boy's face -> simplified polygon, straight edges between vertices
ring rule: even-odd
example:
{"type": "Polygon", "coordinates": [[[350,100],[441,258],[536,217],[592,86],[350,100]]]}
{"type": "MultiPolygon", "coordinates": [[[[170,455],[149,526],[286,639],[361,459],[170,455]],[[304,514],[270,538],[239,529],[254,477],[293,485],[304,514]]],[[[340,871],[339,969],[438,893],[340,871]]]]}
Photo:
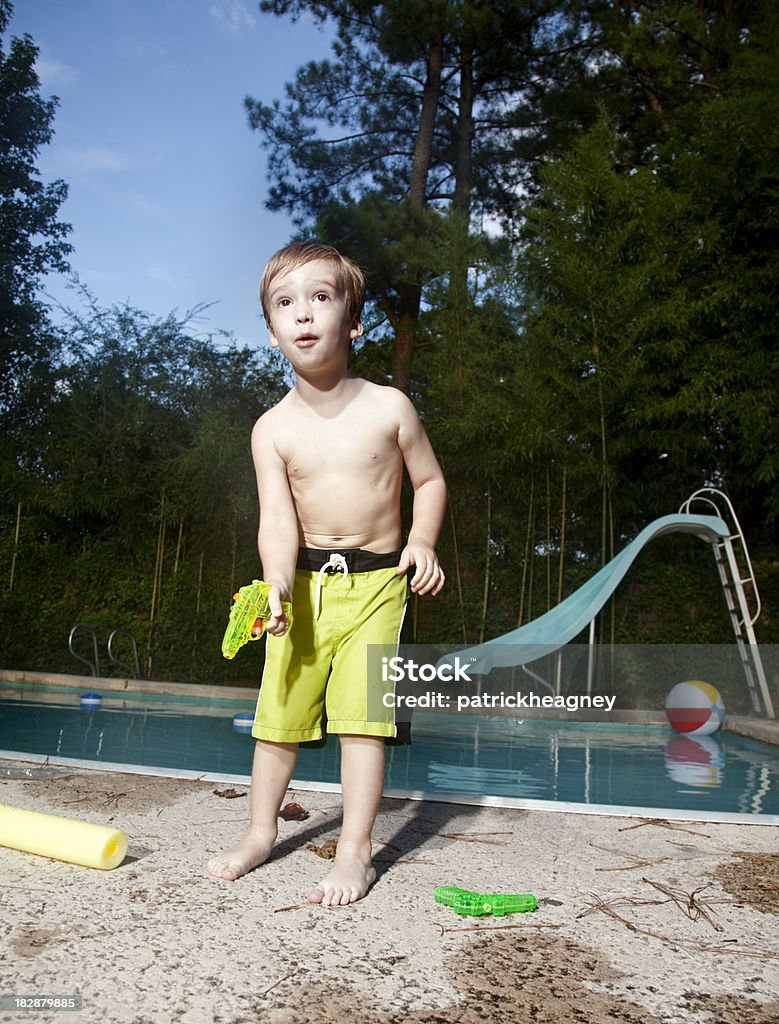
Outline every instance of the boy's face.
{"type": "Polygon", "coordinates": [[[348,352],[349,341],[361,335],[363,329],[359,323],[350,321],[346,308],[346,297],[336,267],[327,260],[315,260],[280,275],[273,280],[269,289],[270,329],[271,346],[280,348],[296,370],[323,368],[335,358],[343,359],[348,352]]]}

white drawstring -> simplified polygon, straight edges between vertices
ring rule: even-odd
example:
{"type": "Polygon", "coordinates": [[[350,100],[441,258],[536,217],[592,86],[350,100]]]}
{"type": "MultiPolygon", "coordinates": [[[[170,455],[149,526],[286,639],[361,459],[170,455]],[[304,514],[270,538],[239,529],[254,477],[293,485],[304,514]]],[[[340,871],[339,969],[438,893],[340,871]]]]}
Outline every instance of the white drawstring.
{"type": "Polygon", "coordinates": [[[322,577],[324,573],[329,572],[334,573],[339,571],[344,573],[344,578],[348,577],[349,573],[348,565],[345,557],[339,553],[332,553],[328,561],[319,571],[317,577],[317,585],[315,599],[314,619],[318,619],[321,605],[321,597],[322,577]]]}

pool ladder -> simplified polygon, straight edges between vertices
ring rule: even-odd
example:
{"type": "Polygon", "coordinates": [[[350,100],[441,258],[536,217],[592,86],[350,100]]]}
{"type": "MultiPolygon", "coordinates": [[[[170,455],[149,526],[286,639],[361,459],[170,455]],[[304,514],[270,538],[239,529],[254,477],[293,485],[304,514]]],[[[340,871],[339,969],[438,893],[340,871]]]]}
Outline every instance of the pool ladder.
{"type": "Polygon", "coordinates": [[[691,513],[691,503],[704,504],[727,524],[729,535],[711,543],[740,657],[745,674],[754,710],[759,713],[761,709],[761,699],[766,715],[773,719],[775,715],[764,667],[753,628],[761,612],[761,600],[743,532],[730,499],[723,492],[707,486],[693,493],[681,506],[680,513],[691,513]],[[749,588],[751,604],[747,592],[749,588]]]}
{"type": "MultiPolygon", "coordinates": [[[[125,670],[130,678],[138,679],[142,678],[140,668],[136,641],[131,633],[125,629],[119,628],[113,630],[108,637],[106,648],[108,659],[111,663],[125,670]],[[116,639],[122,637],[129,640],[132,656],[132,665],[123,661],[116,655],[115,648],[116,639]]],[[[94,629],[78,622],[72,628],[69,635],[68,648],[72,656],[89,667],[91,676],[100,677],[100,662],[97,635],[94,629]],[[80,633],[88,636],[90,649],[90,656],[86,657],[75,650],[75,640],[80,633]]]]}

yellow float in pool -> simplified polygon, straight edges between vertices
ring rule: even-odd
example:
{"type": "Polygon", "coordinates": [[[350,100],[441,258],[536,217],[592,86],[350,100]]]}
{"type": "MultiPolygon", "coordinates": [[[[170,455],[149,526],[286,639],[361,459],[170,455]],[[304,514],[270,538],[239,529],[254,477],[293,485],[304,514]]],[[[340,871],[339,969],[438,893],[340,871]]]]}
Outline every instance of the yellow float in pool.
{"type": "Polygon", "coordinates": [[[85,866],[106,870],[114,869],[123,861],[127,848],[127,839],[124,833],[114,828],[31,811],[0,804],[0,845],[35,854],[85,866]]]}

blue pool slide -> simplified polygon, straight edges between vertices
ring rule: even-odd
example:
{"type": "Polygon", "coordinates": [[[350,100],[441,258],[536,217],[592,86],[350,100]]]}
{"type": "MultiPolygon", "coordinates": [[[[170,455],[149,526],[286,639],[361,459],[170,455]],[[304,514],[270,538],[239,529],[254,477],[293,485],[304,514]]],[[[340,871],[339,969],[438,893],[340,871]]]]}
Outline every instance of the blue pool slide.
{"type": "MultiPolygon", "coordinates": [[[[693,534],[708,542],[715,542],[730,536],[730,530],[722,517],[680,513],[659,518],[647,526],[617,555],[597,572],[592,578],[552,609],[530,622],[506,634],[458,653],[460,661],[473,661],[472,672],[485,675],[493,668],[522,666],[554,652],[571,641],[590,624],[613,594],[639,554],[650,541],[662,535],[679,532],[693,534]]],[[[445,656],[440,663],[453,661],[453,656],[445,656]]]]}

